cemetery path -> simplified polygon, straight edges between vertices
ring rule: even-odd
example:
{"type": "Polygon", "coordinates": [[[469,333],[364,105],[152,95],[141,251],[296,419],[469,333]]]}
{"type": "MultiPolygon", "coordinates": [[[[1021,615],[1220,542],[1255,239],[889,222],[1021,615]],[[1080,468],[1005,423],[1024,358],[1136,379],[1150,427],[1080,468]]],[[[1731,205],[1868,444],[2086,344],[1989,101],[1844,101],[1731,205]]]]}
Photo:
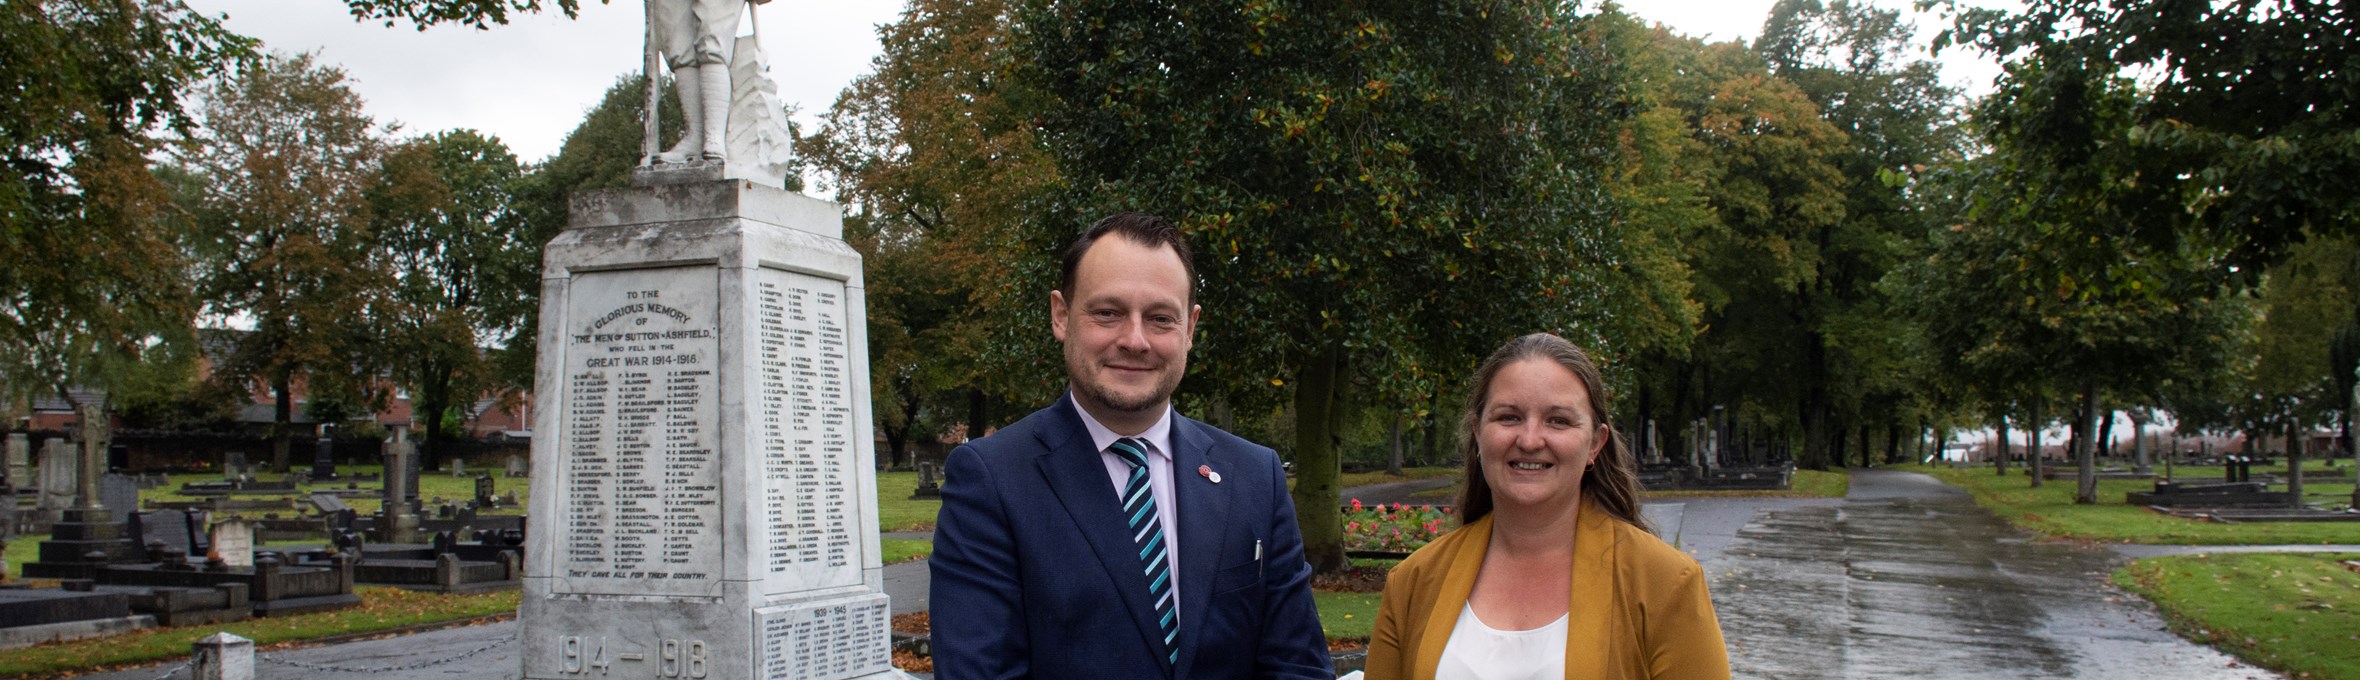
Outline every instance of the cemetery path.
{"type": "MultiPolygon", "coordinates": [[[[1665,502],[1649,516],[1673,525],[1664,530],[1706,567],[1737,677],[1775,679],[2102,678],[2219,680],[2280,677],[2172,635],[2145,601],[2104,584],[2105,576],[2140,548],[2181,549],[2177,546],[2099,546],[2036,542],[1975,505],[1965,493],[1923,475],[1893,471],[1853,471],[1851,493],[1844,499],[1691,498],[1665,502]]],[[[519,677],[515,621],[264,654],[257,678],[344,680],[387,677],[498,680],[519,677]],[[395,672],[369,671],[451,659],[474,650],[467,659],[395,672]],[[289,665],[289,661],[354,669],[333,671],[289,665]]],[[[924,609],[927,584],[924,560],[887,566],[885,580],[897,612],[924,609]]],[[[106,680],[152,680],[177,663],[82,677],[106,680]]],[[[2270,549],[2197,546],[2194,551],[2270,549]]]]}
{"type": "MultiPolygon", "coordinates": [[[[1921,474],[1877,470],[1853,471],[1850,495],[1840,502],[1764,506],[1709,555],[1692,529],[1684,541],[1705,564],[1737,677],[1789,679],[1880,678],[2145,678],[2211,679],[2280,677],[2171,634],[2145,600],[2106,585],[2105,578],[2126,558],[2105,547],[2037,542],[1974,503],[1966,493],[1921,474]]],[[[1685,511],[1691,523],[1701,516],[1694,502],[1685,511]]]]}

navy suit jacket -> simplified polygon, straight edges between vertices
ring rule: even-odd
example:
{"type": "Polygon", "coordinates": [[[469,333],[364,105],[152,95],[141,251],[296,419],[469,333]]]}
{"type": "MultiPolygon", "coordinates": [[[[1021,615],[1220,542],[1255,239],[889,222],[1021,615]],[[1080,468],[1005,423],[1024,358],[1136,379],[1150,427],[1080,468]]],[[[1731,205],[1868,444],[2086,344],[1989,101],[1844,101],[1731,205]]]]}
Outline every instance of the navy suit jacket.
{"type": "Polygon", "coordinates": [[[1104,464],[1070,399],[1064,399],[990,436],[958,447],[948,457],[930,568],[931,649],[937,678],[948,680],[1076,679],[1330,679],[1334,674],[1309,587],[1310,575],[1281,464],[1271,450],[1174,413],[1171,436],[1179,542],[1178,662],[1168,662],[1141,565],[1104,464]],[[1220,474],[1219,484],[1199,472],[1200,465],[1220,474]]]}

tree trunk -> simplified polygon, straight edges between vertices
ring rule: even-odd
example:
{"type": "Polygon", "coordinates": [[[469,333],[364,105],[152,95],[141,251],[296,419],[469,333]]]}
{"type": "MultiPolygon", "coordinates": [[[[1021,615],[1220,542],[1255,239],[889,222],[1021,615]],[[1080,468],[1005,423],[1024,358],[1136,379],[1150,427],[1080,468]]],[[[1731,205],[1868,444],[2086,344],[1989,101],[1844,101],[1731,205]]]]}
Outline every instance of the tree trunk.
{"type": "Polygon", "coordinates": [[[2289,413],[2286,430],[2287,482],[2287,489],[2290,496],[2289,507],[2299,509],[2304,508],[2303,495],[2303,483],[2301,462],[2303,442],[2300,436],[2301,429],[2300,421],[2289,413]]]}
{"type": "Polygon", "coordinates": [[[274,420],[271,434],[272,444],[272,470],[283,473],[288,469],[291,447],[293,400],[291,392],[291,368],[280,368],[272,377],[272,388],[275,394],[274,403],[274,420]]]}
{"type": "Polygon", "coordinates": [[[1870,438],[1872,427],[1867,422],[1863,422],[1858,425],[1857,438],[1861,458],[1862,468],[1874,468],[1873,449],[1870,438]]]}
{"type": "Polygon", "coordinates": [[[419,382],[415,396],[413,414],[413,421],[423,420],[424,435],[416,454],[421,462],[421,470],[439,469],[442,463],[441,457],[446,450],[445,443],[451,434],[445,431],[442,416],[452,403],[448,371],[444,370],[434,361],[422,362],[419,382]]]}
{"type": "Polygon", "coordinates": [[[1405,447],[1403,437],[1403,417],[1397,413],[1391,418],[1388,432],[1389,454],[1387,474],[1393,476],[1403,476],[1402,465],[1405,447]]]}
{"type": "Polygon", "coordinates": [[[969,390],[967,427],[965,437],[968,441],[983,437],[987,428],[986,395],[982,387],[974,387],[969,390]]]}
{"type": "Polygon", "coordinates": [[[2075,456],[2078,462],[2077,489],[2075,499],[2076,504],[2088,505],[2097,503],[2095,469],[2097,439],[2094,435],[2098,427],[2097,420],[2099,407],[2097,386],[2091,382],[2085,382],[2078,417],[2080,430],[2075,450],[2075,456]]]}
{"type": "Polygon", "coordinates": [[[1304,558],[1318,574],[1340,573],[1348,564],[1343,549],[1340,509],[1340,460],[1333,442],[1339,349],[1328,348],[1315,355],[1299,358],[1294,398],[1296,483],[1292,496],[1305,548],[1304,558]]]}

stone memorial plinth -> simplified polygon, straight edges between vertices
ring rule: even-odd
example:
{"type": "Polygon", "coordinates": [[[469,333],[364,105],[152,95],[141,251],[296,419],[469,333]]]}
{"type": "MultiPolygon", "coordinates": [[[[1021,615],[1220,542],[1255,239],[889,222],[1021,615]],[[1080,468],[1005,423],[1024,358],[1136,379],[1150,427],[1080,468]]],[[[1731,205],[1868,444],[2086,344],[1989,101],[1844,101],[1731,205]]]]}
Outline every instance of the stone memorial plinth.
{"type": "Polygon", "coordinates": [[[536,392],[550,405],[536,412],[523,602],[524,678],[630,677],[834,679],[904,677],[890,666],[888,603],[882,588],[875,495],[861,260],[843,240],[837,205],[749,182],[724,180],[589,191],[573,196],[570,225],[546,250],[536,392]]]}

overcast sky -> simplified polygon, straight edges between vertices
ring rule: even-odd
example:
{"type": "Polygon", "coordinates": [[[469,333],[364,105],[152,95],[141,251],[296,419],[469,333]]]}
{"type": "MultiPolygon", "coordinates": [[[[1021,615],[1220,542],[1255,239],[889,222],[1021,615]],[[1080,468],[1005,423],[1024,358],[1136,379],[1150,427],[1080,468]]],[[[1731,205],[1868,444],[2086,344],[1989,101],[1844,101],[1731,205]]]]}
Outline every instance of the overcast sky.
{"type": "MultiPolygon", "coordinates": [[[[513,17],[510,24],[483,30],[443,25],[422,32],[410,27],[356,22],[339,0],[192,0],[190,5],[207,14],[227,13],[229,29],[261,39],[270,50],[319,53],[321,61],[345,68],[371,115],[382,123],[399,122],[410,136],[454,128],[471,128],[498,136],[524,161],[539,161],[556,152],[564,137],[617,78],[641,68],[644,24],[643,3],[629,0],[606,4],[586,0],[577,20],[553,12],[513,17]]],[[[879,49],[875,26],[897,20],[904,0],[779,0],[756,8],[762,40],[783,99],[796,106],[807,129],[849,81],[867,72],[879,49]]],[[[1686,34],[1721,39],[1752,39],[1775,0],[1658,1],[1629,3],[1627,10],[1686,34]]],[[[1994,69],[1970,66],[1956,50],[1946,54],[1946,80],[1981,91],[1994,69]]],[[[1875,0],[1877,4],[1908,9],[1906,0],[1875,0]]],[[[1922,32],[1933,20],[1920,18],[1922,32]]]]}

